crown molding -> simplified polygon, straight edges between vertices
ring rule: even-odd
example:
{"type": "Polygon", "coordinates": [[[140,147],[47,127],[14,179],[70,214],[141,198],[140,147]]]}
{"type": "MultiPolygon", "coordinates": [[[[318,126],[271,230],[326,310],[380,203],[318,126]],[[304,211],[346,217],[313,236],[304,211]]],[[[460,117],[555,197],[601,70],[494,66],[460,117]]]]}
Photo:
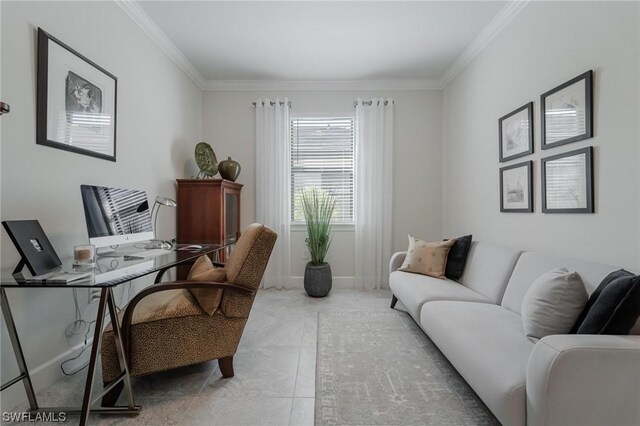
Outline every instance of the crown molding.
{"type": "Polygon", "coordinates": [[[442,89],[442,84],[440,80],[428,79],[395,79],[391,80],[316,81],[272,80],[206,80],[202,90],[209,91],[274,91],[279,90],[283,91],[287,90],[292,91],[302,90],[309,91],[326,91],[333,90],[337,91],[358,90],[438,90],[442,89]]]}
{"type": "Polygon", "coordinates": [[[204,90],[205,83],[206,81],[202,75],[178,48],[139,5],[135,0],[114,0],[130,18],[155,42],[174,63],[186,73],[201,90],[204,90]]]}
{"type": "Polygon", "coordinates": [[[139,5],[136,0],[114,0],[123,10],[165,53],[173,62],[187,74],[202,91],[253,91],[298,90],[317,91],[334,90],[338,91],[355,90],[442,90],[483,51],[489,43],[508,25],[527,4],[531,0],[510,0],[506,6],[489,23],[439,79],[404,79],[370,80],[305,81],[285,80],[206,80],[202,75],[180,50],[157,25],[139,5]]]}
{"type": "Polygon", "coordinates": [[[528,4],[529,0],[510,0],[506,6],[489,23],[478,35],[474,40],[461,54],[442,76],[441,79],[443,89],[478,56],[497,35],[505,29],[524,7],[528,4]]]}

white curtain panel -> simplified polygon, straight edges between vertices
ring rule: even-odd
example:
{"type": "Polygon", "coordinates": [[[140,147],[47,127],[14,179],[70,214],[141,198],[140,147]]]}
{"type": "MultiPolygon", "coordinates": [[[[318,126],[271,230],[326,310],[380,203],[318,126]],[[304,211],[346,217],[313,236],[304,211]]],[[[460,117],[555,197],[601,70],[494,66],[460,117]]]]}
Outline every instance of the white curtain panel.
{"type": "Polygon", "coordinates": [[[356,103],[356,170],[355,177],[356,193],[355,219],[356,255],[355,276],[356,287],[364,289],[388,288],[388,265],[392,251],[393,156],[393,113],[394,103],[392,99],[372,99],[370,104],[359,99],[356,103]]]}
{"type": "Polygon", "coordinates": [[[289,105],[288,98],[271,100],[267,99],[257,99],[255,108],[256,118],[256,220],[271,228],[279,234],[262,281],[263,288],[291,288],[290,223],[290,161],[289,138],[289,105]]]}

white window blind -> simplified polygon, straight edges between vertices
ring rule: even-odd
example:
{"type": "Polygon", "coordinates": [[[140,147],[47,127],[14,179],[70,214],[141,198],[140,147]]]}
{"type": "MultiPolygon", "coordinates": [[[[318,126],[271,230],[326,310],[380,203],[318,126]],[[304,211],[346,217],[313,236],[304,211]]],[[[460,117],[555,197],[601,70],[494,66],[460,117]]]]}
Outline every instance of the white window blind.
{"type": "Polygon", "coordinates": [[[292,222],[305,222],[301,204],[301,192],[304,187],[315,186],[334,195],[336,199],[334,218],[334,223],[353,223],[354,217],[354,117],[292,117],[291,122],[291,206],[292,222]]]}

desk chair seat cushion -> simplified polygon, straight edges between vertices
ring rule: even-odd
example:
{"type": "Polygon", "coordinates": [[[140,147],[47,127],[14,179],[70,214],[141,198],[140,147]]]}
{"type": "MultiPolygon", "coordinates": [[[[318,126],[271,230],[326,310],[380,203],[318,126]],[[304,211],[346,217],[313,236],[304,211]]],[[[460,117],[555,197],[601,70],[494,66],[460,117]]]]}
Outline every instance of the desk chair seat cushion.
{"type": "MultiPolygon", "coordinates": [[[[187,278],[189,280],[198,281],[221,282],[226,282],[226,268],[215,268],[210,259],[206,254],[197,259],[191,269],[187,278]]],[[[189,289],[202,309],[211,316],[214,315],[220,304],[224,290],[222,289],[209,289],[195,288],[197,289],[189,289]]]]}
{"type": "MultiPolygon", "coordinates": [[[[148,322],[161,321],[171,318],[176,318],[197,315],[202,315],[204,312],[188,289],[177,289],[154,293],[144,298],[136,307],[133,314],[132,325],[148,322]]],[[[112,323],[110,322],[105,329],[105,332],[112,332],[112,323]]],[[[121,321],[124,314],[124,308],[117,313],[121,321]]]]}

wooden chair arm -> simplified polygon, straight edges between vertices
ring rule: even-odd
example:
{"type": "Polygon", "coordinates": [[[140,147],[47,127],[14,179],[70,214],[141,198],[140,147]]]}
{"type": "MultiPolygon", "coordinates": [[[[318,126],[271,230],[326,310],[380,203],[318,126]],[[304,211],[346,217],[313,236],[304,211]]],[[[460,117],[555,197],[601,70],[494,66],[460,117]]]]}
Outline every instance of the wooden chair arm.
{"type": "Polygon", "coordinates": [[[121,324],[121,334],[125,353],[129,359],[129,353],[131,329],[134,310],[139,302],[149,295],[163,291],[182,289],[202,288],[213,289],[220,289],[234,291],[246,295],[251,295],[255,293],[254,290],[226,282],[199,281],[185,280],[178,280],[169,282],[154,284],[144,289],[133,297],[125,309],[121,324]]]}

